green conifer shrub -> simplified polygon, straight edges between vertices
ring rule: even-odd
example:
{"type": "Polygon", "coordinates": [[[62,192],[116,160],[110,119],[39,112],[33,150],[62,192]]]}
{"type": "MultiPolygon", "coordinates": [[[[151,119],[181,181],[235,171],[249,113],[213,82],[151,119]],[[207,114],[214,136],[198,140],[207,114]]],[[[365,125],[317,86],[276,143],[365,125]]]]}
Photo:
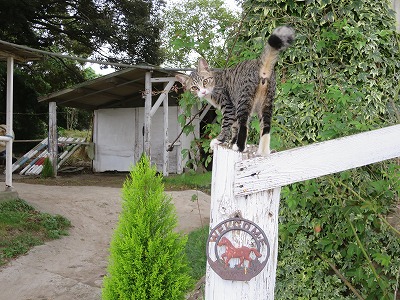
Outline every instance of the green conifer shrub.
{"type": "Polygon", "coordinates": [[[43,165],[43,169],[41,175],[42,178],[47,178],[54,177],[54,173],[52,164],[49,158],[47,157],[44,161],[43,165]]]}
{"type": "Polygon", "coordinates": [[[111,242],[108,273],[103,282],[102,296],[104,300],[129,299],[147,299],[151,300],[160,299],[184,299],[185,292],[191,287],[192,283],[188,271],[187,260],[185,254],[186,237],[173,231],[177,224],[177,219],[174,206],[171,202],[171,198],[165,194],[161,176],[156,175],[156,169],[151,167],[148,157],[143,156],[136,166],[132,168],[129,178],[125,181],[122,191],[122,211],[111,242]]]}

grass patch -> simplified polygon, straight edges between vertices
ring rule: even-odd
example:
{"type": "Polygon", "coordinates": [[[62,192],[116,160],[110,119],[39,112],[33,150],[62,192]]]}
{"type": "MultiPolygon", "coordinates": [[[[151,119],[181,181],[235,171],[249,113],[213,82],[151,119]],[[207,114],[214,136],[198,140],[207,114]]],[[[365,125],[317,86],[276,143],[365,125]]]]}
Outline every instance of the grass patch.
{"type": "Polygon", "coordinates": [[[191,268],[190,275],[193,279],[197,281],[205,275],[206,271],[206,260],[207,262],[206,253],[206,245],[209,232],[209,226],[205,226],[189,233],[187,242],[186,247],[186,254],[191,268]]]}
{"type": "Polygon", "coordinates": [[[88,138],[89,135],[90,137],[90,133],[86,130],[71,130],[63,129],[59,128],[60,137],[61,136],[69,137],[80,138],[88,138]]]}
{"type": "Polygon", "coordinates": [[[211,178],[212,172],[199,173],[191,172],[178,175],[172,175],[163,178],[164,186],[166,190],[178,190],[197,189],[209,194],[210,194],[211,190],[211,178]]]}
{"type": "Polygon", "coordinates": [[[48,240],[55,239],[68,234],[67,230],[71,225],[69,220],[59,215],[54,216],[46,213],[41,213],[37,211],[23,200],[17,199],[0,203],[0,266],[5,264],[10,260],[28,252],[31,247],[42,244],[48,240]]]}
{"type": "MultiPolygon", "coordinates": [[[[206,273],[206,245],[209,232],[209,227],[208,225],[189,233],[186,248],[186,253],[190,268],[190,272],[189,275],[196,281],[200,280],[206,273]]],[[[211,194],[211,182],[212,172],[201,173],[189,172],[181,175],[173,175],[166,177],[163,179],[165,190],[182,190],[193,189],[202,191],[208,194],[211,194]]]]}
{"type": "MultiPolygon", "coordinates": [[[[190,275],[196,282],[206,274],[206,245],[209,232],[209,227],[208,225],[189,233],[186,248],[186,253],[189,263],[190,269],[190,275]]],[[[212,172],[199,173],[191,172],[179,175],[172,175],[163,178],[165,190],[182,190],[193,189],[200,190],[208,194],[211,194],[211,178],[212,172]]]]}

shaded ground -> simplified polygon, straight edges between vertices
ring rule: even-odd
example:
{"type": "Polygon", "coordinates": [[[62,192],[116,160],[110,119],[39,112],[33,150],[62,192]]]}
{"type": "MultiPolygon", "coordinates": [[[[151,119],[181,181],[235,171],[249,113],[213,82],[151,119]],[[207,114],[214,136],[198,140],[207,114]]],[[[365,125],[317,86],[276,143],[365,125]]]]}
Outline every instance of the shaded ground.
{"type": "MultiPolygon", "coordinates": [[[[80,299],[85,300],[100,299],[102,278],[106,273],[109,243],[120,212],[120,196],[122,184],[127,174],[83,174],[71,176],[63,176],[56,179],[46,179],[46,185],[41,184],[42,178],[22,178],[14,177],[14,185],[21,199],[25,200],[39,210],[53,214],[61,214],[70,220],[72,224],[70,235],[34,248],[26,255],[15,260],[0,269],[0,300],[45,300],[55,299],[66,300],[80,299]]],[[[202,192],[190,191],[172,191],[166,192],[172,196],[177,210],[179,225],[178,230],[188,232],[209,222],[209,213],[210,197],[202,192]],[[198,203],[191,200],[194,193],[198,196],[198,203]]]]}
{"type": "Polygon", "coordinates": [[[17,182],[33,184],[41,184],[53,186],[93,186],[110,187],[121,188],[123,183],[129,174],[127,173],[102,173],[82,172],[77,173],[68,174],[62,174],[54,178],[48,178],[44,179],[39,176],[27,176],[13,175],[13,182],[17,182]]]}

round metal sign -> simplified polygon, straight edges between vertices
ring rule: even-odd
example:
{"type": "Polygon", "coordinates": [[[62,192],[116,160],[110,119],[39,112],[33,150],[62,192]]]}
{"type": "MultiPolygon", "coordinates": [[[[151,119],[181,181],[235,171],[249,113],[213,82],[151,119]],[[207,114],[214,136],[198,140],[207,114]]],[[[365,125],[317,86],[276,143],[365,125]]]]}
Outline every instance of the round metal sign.
{"type": "Polygon", "coordinates": [[[212,269],[223,279],[227,280],[248,281],[257,275],[262,271],[266,264],[270,255],[270,246],[267,237],[261,228],[253,222],[242,218],[230,218],[216,225],[210,232],[207,243],[207,260],[212,269]]]}

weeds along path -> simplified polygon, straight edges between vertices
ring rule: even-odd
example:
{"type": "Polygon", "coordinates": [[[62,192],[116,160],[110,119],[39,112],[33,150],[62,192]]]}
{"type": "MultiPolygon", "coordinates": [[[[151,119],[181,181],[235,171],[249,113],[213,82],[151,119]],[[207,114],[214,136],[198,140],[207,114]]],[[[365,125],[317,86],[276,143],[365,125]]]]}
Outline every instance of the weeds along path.
{"type": "MultiPolygon", "coordinates": [[[[85,300],[100,299],[102,279],[106,272],[109,244],[112,234],[117,222],[121,206],[120,196],[121,188],[90,186],[53,186],[16,183],[14,185],[20,197],[41,211],[64,216],[70,220],[72,224],[69,235],[34,248],[26,255],[15,260],[0,269],[0,300],[9,300],[48,299],[67,300],[80,299],[85,300]]],[[[187,232],[209,223],[210,197],[204,193],[190,190],[186,191],[166,192],[171,195],[177,210],[179,225],[178,230],[187,232]],[[193,195],[197,195],[198,201],[191,201],[193,195]]]]}

